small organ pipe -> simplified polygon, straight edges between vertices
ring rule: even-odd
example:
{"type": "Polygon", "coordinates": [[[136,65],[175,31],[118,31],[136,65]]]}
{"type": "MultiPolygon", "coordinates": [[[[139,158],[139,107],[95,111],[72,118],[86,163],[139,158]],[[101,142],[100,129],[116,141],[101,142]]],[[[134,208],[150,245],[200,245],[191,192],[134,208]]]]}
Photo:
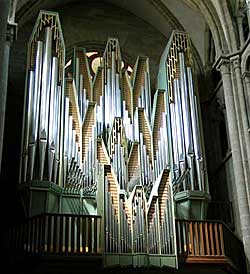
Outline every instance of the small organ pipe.
{"type": "MultiPolygon", "coordinates": [[[[30,136],[32,135],[32,123],[33,125],[32,117],[31,112],[32,114],[32,106],[34,103],[34,73],[35,72],[31,71],[29,73],[29,79],[28,96],[27,94],[28,98],[26,117],[26,122],[25,120],[26,126],[25,128],[26,130],[24,142],[23,155],[24,153],[23,168],[24,172],[22,173],[24,174],[23,177],[24,182],[26,182],[27,178],[28,160],[28,149],[30,136]]],[[[30,169],[29,172],[30,174],[30,169]]]]}

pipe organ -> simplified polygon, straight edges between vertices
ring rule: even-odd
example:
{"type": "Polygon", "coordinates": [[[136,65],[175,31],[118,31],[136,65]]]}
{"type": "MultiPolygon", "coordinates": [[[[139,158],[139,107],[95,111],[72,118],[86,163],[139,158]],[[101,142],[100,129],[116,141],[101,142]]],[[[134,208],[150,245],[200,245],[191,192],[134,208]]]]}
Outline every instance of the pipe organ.
{"type": "MultiPolygon", "coordinates": [[[[160,69],[158,75],[158,88],[165,90],[165,100],[164,104],[165,112],[163,119],[167,119],[163,123],[168,125],[168,146],[169,152],[166,154],[171,157],[168,164],[171,168],[173,184],[175,192],[190,190],[193,191],[202,191],[208,193],[208,186],[205,162],[200,123],[200,114],[198,100],[198,95],[195,89],[192,72],[193,68],[193,63],[191,51],[191,44],[188,35],[182,32],[173,32],[168,44],[162,56],[161,60],[160,69]]],[[[162,104],[163,100],[159,101],[157,92],[155,95],[155,106],[162,104]]]]}
{"type": "Polygon", "coordinates": [[[85,49],[75,48],[72,57],[71,73],[64,75],[64,42],[57,13],[41,12],[39,16],[29,43],[27,76],[20,181],[26,183],[35,180],[53,182],[65,189],[70,188],[80,192],[82,196],[89,195],[97,197],[96,193],[101,190],[96,201],[97,213],[101,211],[103,222],[103,236],[104,250],[105,254],[135,253],[171,255],[176,256],[175,223],[172,184],[180,189],[206,189],[206,181],[198,115],[197,95],[194,91],[192,75],[190,43],[187,35],[182,33],[173,34],[168,49],[168,53],[162,58],[165,68],[162,78],[164,84],[155,92],[152,106],[151,99],[149,65],[147,57],[138,57],[131,76],[122,67],[122,60],[118,40],[114,38],[109,38],[103,56],[101,65],[92,80],[87,55],[85,49]]]}
{"type": "Polygon", "coordinates": [[[52,181],[59,184],[59,172],[62,163],[61,159],[62,147],[62,121],[64,109],[63,101],[64,99],[64,75],[65,51],[64,42],[58,17],[52,14],[40,13],[29,42],[27,66],[26,87],[22,141],[22,146],[21,171],[20,178],[23,183],[32,180],[45,180],[52,181]]]}

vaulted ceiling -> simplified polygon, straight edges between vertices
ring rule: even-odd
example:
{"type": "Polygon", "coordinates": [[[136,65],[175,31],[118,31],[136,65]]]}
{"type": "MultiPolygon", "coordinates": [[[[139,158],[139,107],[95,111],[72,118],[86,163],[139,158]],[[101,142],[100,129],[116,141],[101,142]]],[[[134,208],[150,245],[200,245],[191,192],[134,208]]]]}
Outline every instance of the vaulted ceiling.
{"type": "MultiPolygon", "coordinates": [[[[173,29],[183,29],[189,33],[194,45],[198,52],[203,63],[205,62],[206,38],[207,24],[211,32],[216,46],[217,56],[221,54],[236,50],[236,41],[234,29],[234,25],[232,21],[232,13],[235,13],[244,0],[225,0],[221,1],[217,0],[136,0],[106,0],[101,2],[110,3],[128,11],[150,24],[167,38],[173,29]]],[[[72,0],[18,0],[17,13],[16,18],[20,25],[24,24],[28,20],[37,12],[41,9],[54,9],[68,5],[80,1],[72,0]]],[[[84,3],[89,2],[84,0],[84,3]]]]}

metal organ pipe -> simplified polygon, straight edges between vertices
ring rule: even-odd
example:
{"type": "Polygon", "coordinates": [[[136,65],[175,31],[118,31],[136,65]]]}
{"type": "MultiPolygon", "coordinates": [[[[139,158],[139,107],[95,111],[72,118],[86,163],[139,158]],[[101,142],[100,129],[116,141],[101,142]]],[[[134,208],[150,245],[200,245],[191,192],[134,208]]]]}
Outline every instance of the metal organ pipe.
{"type": "Polygon", "coordinates": [[[189,154],[189,153],[193,153],[193,146],[191,132],[190,123],[191,125],[189,106],[189,99],[187,83],[186,71],[184,58],[184,54],[180,52],[179,54],[180,70],[180,74],[181,94],[182,105],[183,119],[184,129],[185,143],[186,153],[189,154]]]}
{"type": "Polygon", "coordinates": [[[179,158],[178,147],[177,136],[176,119],[175,114],[174,103],[170,103],[170,112],[171,116],[172,134],[172,138],[173,154],[174,172],[176,177],[179,177],[179,158]]]}
{"type": "Polygon", "coordinates": [[[78,101],[80,116],[82,121],[83,121],[84,115],[83,110],[84,112],[83,103],[84,103],[83,100],[83,76],[84,75],[80,74],[79,81],[79,90],[77,90],[78,94],[78,101]]]}
{"type": "Polygon", "coordinates": [[[76,61],[75,70],[75,83],[77,94],[80,92],[81,92],[80,87],[80,82],[79,84],[80,80],[79,74],[80,66],[80,62],[79,57],[76,57],[75,63],[76,61]]]}
{"type": "Polygon", "coordinates": [[[52,40],[52,32],[51,28],[47,27],[45,30],[45,45],[43,59],[42,79],[41,88],[41,100],[40,117],[40,121],[39,126],[40,124],[39,133],[39,151],[40,165],[39,176],[40,180],[43,180],[44,172],[45,157],[47,145],[48,135],[48,126],[49,104],[50,95],[51,73],[51,62],[52,40]]]}
{"type": "Polygon", "coordinates": [[[58,79],[57,81],[58,75],[58,59],[55,57],[53,57],[52,62],[52,66],[51,87],[50,95],[49,116],[49,127],[48,131],[49,135],[48,137],[49,141],[49,150],[48,155],[49,159],[48,164],[48,173],[49,171],[48,178],[50,182],[52,178],[52,172],[54,163],[55,151],[55,135],[54,135],[56,120],[55,122],[56,112],[55,114],[56,106],[56,101],[57,85],[58,79]]]}
{"type": "Polygon", "coordinates": [[[200,131],[199,126],[198,116],[197,105],[196,97],[194,93],[193,81],[192,76],[192,71],[190,67],[188,67],[187,70],[187,74],[189,90],[190,100],[190,109],[192,124],[193,141],[194,145],[195,159],[198,181],[198,185],[200,190],[204,190],[204,176],[202,168],[203,163],[203,159],[201,151],[200,131]]]}
{"type": "Polygon", "coordinates": [[[54,133],[55,133],[56,146],[55,153],[54,178],[54,182],[57,182],[57,176],[59,163],[59,159],[60,155],[59,156],[60,150],[60,130],[61,116],[62,118],[61,111],[62,97],[62,93],[61,86],[57,86],[57,92],[56,96],[57,100],[55,113],[56,113],[55,125],[55,129],[54,133]]]}
{"type": "Polygon", "coordinates": [[[23,176],[23,180],[26,181],[27,179],[28,158],[28,154],[29,140],[31,135],[32,137],[32,126],[31,126],[33,123],[32,118],[32,109],[34,94],[34,73],[31,69],[31,71],[29,71],[29,82],[28,93],[27,108],[26,119],[25,124],[26,124],[25,128],[26,132],[24,142],[23,155],[24,153],[23,166],[23,171],[24,169],[23,176]]]}
{"type": "Polygon", "coordinates": [[[32,133],[33,137],[34,138],[30,139],[30,143],[35,142],[36,142],[38,133],[38,123],[39,119],[40,103],[40,99],[41,77],[42,67],[43,47],[43,42],[41,41],[37,41],[37,49],[35,65],[35,74],[34,93],[34,98],[33,111],[34,123],[32,123],[33,127],[32,128],[32,133]]]}
{"type": "Polygon", "coordinates": [[[176,130],[178,146],[179,156],[179,161],[185,161],[185,151],[184,142],[183,123],[183,115],[181,107],[182,106],[180,93],[179,80],[175,78],[174,83],[175,101],[174,105],[175,107],[176,126],[176,130]]]}
{"type": "MultiPolygon", "coordinates": [[[[29,165],[29,180],[32,180],[34,175],[35,154],[36,150],[37,143],[38,127],[39,116],[40,100],[40,92],[41,80],[42,62],[43,46],[43,42],[41,41],[37,41],[36,46],[37,44],[36,55],[35,63],[34,78],[34,84],[32,109],[31,120],[30,128],[29,145],[28,151],[29,165]]],[[[27,168],[28,167],[24,168],[24,181],[26,181],[27,168]]]]}

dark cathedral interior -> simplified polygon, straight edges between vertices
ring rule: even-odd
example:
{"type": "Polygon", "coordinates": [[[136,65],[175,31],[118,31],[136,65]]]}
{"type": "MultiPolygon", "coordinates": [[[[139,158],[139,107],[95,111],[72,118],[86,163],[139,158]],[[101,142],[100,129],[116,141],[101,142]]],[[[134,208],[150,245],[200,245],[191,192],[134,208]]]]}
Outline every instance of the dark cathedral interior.
{"type": "Polygon", "coordinates": [[[250,273],[250,42],[249,34],[250,20],[250,0],[215,0],[85,0],[0,0],[0,169],[2,221],[1,246],[2,260],[8,272],[24,274],[33,273],[234,273],[244,274],[250,273]]]}

